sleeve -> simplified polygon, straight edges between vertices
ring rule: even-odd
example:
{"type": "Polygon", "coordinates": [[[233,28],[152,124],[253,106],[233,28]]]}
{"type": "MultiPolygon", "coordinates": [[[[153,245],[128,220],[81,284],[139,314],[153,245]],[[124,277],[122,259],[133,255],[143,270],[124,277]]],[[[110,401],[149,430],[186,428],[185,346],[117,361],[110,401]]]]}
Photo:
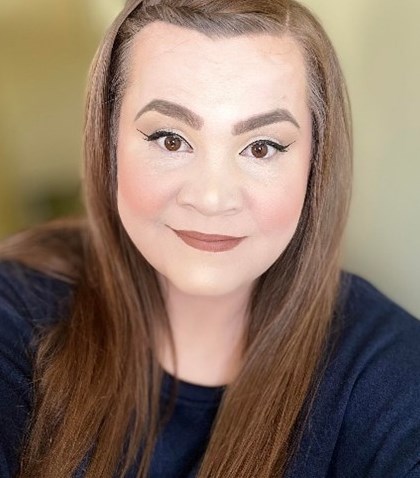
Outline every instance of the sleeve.
{"type": "Polygon", "coordinates": [[[0,275],[0,477],[5,478],[14,476],[18,471],[21,448],[25,431],[28,425],[30,415],[32,399],[31,378],[32,374],[29,347],[29,343],[31,332],[31,325],[16,305],[15,293],[5,279],[0,275]]]}
{"type": "Polygon", "coordinates": [[[67,283],[12,262],[0,262],[0,478],[15,476],[18,471],[23,442],[28,428],[34,400],[33,379],[33,362],[35,351],[35,338],[36,334],[58,320],[64,320],[68,315],[72,297],[72,287],[67,283]]]}
{"type": "Polygon", "coordinates": [[[420,478],[420,462],[415,465],[415,467],[404,477],[407,478],[420,478]]]}
{"type": "Polygon", "coordinates": [[[420,322],[407,314],[397,311],[398,321],[382,322],[380,326],[389,332],[382,335],[383,340],[377,342],[363,368],[359,373],[353,385],[340,432],[340,437],[335,450],[336,476],[358,478],[394,478],[399,477],[420,478],[420,322]],[[394,333],[390,329],[398,323],[398,329],[394,333]],[[345,469],[346,473],[340,474],[345,469]]]}

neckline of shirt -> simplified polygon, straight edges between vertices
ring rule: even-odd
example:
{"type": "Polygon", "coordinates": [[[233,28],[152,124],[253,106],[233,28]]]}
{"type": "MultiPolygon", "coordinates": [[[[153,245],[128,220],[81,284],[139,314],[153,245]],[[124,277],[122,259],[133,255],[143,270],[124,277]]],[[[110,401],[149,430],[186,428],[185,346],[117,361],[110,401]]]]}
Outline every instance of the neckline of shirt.
{"type": "MultiPolygon", "coordinates": [[[[226,390],[227,385],[217,386],[210,386],[198,384],[179,379],[178,391],[177,396],[177,400],[182,399],[190,402],[214,404],[219,403],[225,390],[226,390]]],[[[164,370],[163,371],[162,394],[165,398],[169,398],[171,387],[175,379],[173,375],[164,370]]]]}

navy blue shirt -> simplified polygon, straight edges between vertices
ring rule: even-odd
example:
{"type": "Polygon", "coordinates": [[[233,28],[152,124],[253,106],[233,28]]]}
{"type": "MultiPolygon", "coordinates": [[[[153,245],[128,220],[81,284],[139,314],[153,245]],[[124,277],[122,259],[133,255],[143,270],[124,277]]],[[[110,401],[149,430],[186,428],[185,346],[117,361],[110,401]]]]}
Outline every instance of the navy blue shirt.
{"type": "MultiPolygon", "coordinates": [[[[287,478],[420,478],[420,322],[404,311],[364,280],[356,276],[342,275],[347,279],[343,313],[336,318],[339,332],[335,354],[331,358],[317,394],[299,450],[287,473],[287,478]]],[[[64,316],[71,290],[66,283],[9,263],[1,263],[0,268],[0,478],[13,477],[18,469],[21,441],[27,425],[32,402],[32,370],[31,359],[34,349],[31,340],[38,328],[64,316]]],[[[181,381],[174,414],[159,438],[153,457],[150,478],[193,478],[208,441],[210,429],[225,387],[208,387],[181,381]]],[[[167,397],[172,376],[165,373],[161,400],[167,397]]],[[[81,467],[75,476],[82,478],[84,474],[81,467]]],[[[136,477],[134,467],[130,478],[136,477]]]]}

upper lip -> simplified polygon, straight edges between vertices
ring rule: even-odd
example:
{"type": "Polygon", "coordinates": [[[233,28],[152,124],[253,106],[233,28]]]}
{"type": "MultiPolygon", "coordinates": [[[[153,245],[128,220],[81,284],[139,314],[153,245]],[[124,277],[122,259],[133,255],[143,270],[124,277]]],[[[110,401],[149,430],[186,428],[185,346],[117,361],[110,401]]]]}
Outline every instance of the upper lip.
{"type": "Polygon", "coordinates": [[[231,236],[215,234],[207,234],[195,231],[185,230],[177,230],[173,229],[175,233],[180,233],[194,239],[205,241],[221,241],[237,239],[241,239],[242,237],[235,236],[231,236]]]}

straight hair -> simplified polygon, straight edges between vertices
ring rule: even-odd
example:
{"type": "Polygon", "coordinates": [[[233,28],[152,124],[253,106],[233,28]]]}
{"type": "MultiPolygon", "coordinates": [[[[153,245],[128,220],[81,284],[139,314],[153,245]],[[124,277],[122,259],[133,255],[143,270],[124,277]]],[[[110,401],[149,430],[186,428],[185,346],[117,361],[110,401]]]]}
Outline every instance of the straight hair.
{"type": "Polygon", "coordinates": [[[256,280],[248,303],[243,363],[237,376],[225,389],[197,475],[198,478],[276,478],[284,475],[297,450],[330,354],[331,326],[337,312],[340,269],[340,247],[350,199],[352,144],[350,110],[345,83],[334,48],[315,16],[295,0],[129,0],[104,37],[92,65],[88,84],[84,136],[84,197],[87,216],[80,220],[58,220],[13,236],[0,246],[0,257],[24,264],[71,283],[71,305],[68,317],[56,321],[36,334],[34,361],[34,405],[21,456],[19,478],[68,478],[83,463],[86,478],[124,476],[137,461],[137,478],[147,478],[157,437],[173,411],[179,381],[175,380],[170,400],[162,415],[158,409],[163,372],[157,359],[157,328],[163,329],[170,338],[172,356],[176,365],[176,351],[163,295],[155,271],[130,240],[119,219],[116,201],[116,143],[119,114],[130,68],[132,45],[139,30],[157,20],[200,32],[214,39],[256,34],[292,37],[302,51],[307,73],[307,99],[312,117],[312,157],[305,200],[298,227],[290,243],[273,265],[256,280]]]}

